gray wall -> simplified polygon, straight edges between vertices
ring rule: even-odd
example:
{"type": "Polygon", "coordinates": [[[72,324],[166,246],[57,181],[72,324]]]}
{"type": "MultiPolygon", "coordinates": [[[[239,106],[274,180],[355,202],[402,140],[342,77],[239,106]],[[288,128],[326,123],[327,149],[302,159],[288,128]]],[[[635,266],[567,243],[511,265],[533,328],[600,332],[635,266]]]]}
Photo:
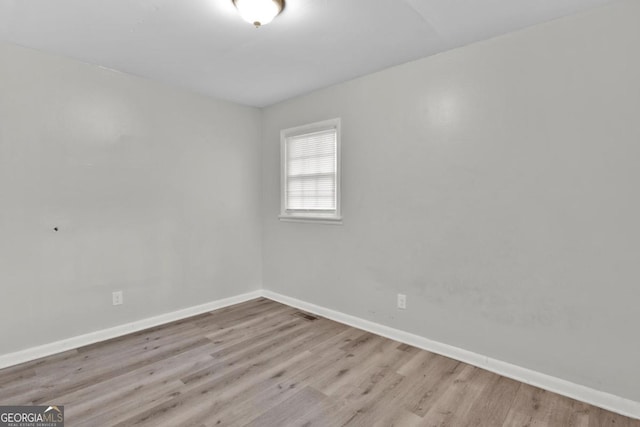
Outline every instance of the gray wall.
{"type": "Polygon", "coordinates": [[[640,198],[637,185],[640,181],[640,2],[631,0],[390,69],[266,108],[263,118],[263,160],[264,288],[598,389],[640,401],[640,353],[638,300],[640,281],[640,198]],[[342,117],[344,226],[279,222],[279,129],[335,117],[342,117]],[[394,305],[398,292],[408,295],[408,310],[399,312],[394,305]]]}
{"type": "Polygon", "coordinates": [[[0,354],[6,353],[253,290],[261,287],[260,218],[260,111],[210,99],[130,76],[6,44],[0,44],[0,257],[0,281],[2,292],[0,315],[0,354]],[[111,304],[111,291],[123,289],[125,304],[114,308],[111,304]]]}
{"type": "Polygon", "coordinates": [[[384,71],[267,108],[262,112],[176,90],[151,82],[0,42],[0,202],[0,355],[260,288],[281,293],[602,390],[640,401],[640,346],[637,337],[639,269],[640,95],[640,1],[628,1],[384,71]],[[279,222],[279,129],[335,117],[343,119],[343,226],[279,222]],[[397,292],[408,294],[408,310],[397,311],[394,304],[397,292]],[[112,307],[111,291],[124,289],[125,305],[112,307]]]}

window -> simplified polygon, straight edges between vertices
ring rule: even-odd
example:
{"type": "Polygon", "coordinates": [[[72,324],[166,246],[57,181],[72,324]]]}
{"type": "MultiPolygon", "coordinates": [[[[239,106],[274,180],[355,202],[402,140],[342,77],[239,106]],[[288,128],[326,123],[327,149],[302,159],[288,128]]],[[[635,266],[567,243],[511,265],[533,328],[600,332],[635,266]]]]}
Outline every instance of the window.
{"type": "Polygon", "coordinates": [[[340,205],[340,118],[284,130],[281,133],[281,148],[282,160],[281,219],[337,222],[341,220],[340,205]]]}

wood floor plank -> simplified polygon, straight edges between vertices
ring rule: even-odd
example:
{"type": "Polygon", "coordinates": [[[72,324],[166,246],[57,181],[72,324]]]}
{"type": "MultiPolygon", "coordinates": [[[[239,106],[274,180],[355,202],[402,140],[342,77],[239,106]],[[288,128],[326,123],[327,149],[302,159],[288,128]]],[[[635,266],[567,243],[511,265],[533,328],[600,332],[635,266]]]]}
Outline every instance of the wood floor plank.
{"type": "Polygon", "coordinates": [[[636,427],[640,426],[640,421],[630,419],[621,415],[610,412],[600,408],[593,408],[590,410],[589,421],[589,427],[636,427]]]}
{"type": "Polygon", "coordinates": [[[280,404],[271,408],[267,411],[257,417],[245,426],[250,427],[277,426],[294,425],[303,425],[298,421],[314,409],[327,403],[327,396],[311,387],[305,387],[288,399],[280,404]]]}
{"type": "MultiPolygon", "coordinates": [[[[304,365],[298,366],[294,363],[277,372],[272,378],[275,382],[271,389],[262,391],[261,393],[253,397],[249,404],[261,407],[270,407],[280,402],[304,386],[312,384],[319,376],[326,377],[323,373],[328,372],[335,372],[335,366],[340,364],[346,360],[349,360],[354,356],[336,347],[328,346],[321,350],[311,351],[307,352],[313,356],[304,361],[304,365]]],[[[228,425],[239,426],[244,425],[243,421],[248,415],[242,416],[241,406],[236,408],[235,415],[239,417],[228,425]]],[[[342,337],[339,341],[349,341],[348,334],[338,334],[342,337]]],[[[349,331],[355,338],[354,332],[360,333],[360,331],[356,331],[352,329],[349,331]]],[[[331,337],[325,341],[330,342],[335,341],[335,337],[331,337]]]]}
{"type": "Polygon", "coordinates": [[[119,427],[132,426],[154,426],[161,424],[179,426],[195,418],[202,419],[208,417],[215,416],[216,412],[231,402],[250,384],[254,382],[261,382],[271,377],[288,365],[302,358],[312,357],[310,354],[300,353],[277,364],[268,366],[265,370],[263,366],[251,364],[236,369],[214,379],[190,388],[184,388],[184,392],[179,396],[161,405],[154,407],[143,413],[129,419],[118,425],[119,427]]]}
{"type": "MultiPolygon", "coordinates": [[[[5,390],[0,391],[0,401],[4,401],[8,394],[14,399],[31,404],[39,404],[44,401],[50,400],[57,396],[85,388],[87,385],[128,372],[170,356],[179,354],[194,348],[207,346],[211,342],[195,335],[186,340],[176,339],[173,343],[169,340],[162,346],[133,351],[114,357],[75,360],[57,369],[47,369],[45,365],[39,368],[39,374],[29,381],[17,384],[5,390]]],[[[55,366],[59,366],[56,361],[55,366]]]]}
{"type": "Polygon", "coordinates": [[[261,316],[257,317],[233,324],[225,326],[211,323],[211,324],[200,323],[198,326],[206,333],[206,337],[216,343],[228,342],[232,340],[240,341],[241,340],[272,328],[282,323],[282,321],[291,317],[295,310],[285,306],[277,307],[261,316]]]}
{"type": "Polygon", "coordinates": [[[385,352],[393,349],[389,342],[381,337],[376,336],[372,334],[367,334],[366,338],[362,335],[352,342],[339,349],[345,352],[346,356],[314,377],[311,383],[315,388],[327,395],[331,395],[336,393],[345,387],[350,387],[354,386],[354,378],[357,378],[359,374],[366,370],[367,365],[381,359],[385,352]],[[354,352],[356,346],[360,351],[354,352]]]}
{"type": "Polygon", "coordinates": [[[589,423],[590,406],[588,404],[565,397],[561,396],[557,396],[557,401],[556,408],[550,416],[550,424],[563,425],[569,427],[588,427],[589,423]]]}
{"type": "Polygon", "coordinates": [[[343,325],[334,324],[333,327],[338,327],[335,332],[322,338],[317,336],[314,340],[315,344],[308,348],[305,352],[309,357],[298,362],[290,363],[285,367],[263,382],[255,382],[243,391],[241,398],[235,399],[233,405],[229,405],[216,413],[215,423],[207,422],[206,425],[242,426],[253,419],[257,413],[261,413],[285,400],[309,383],[312,378],[344,358],[348,358],[348,354],[338,348],[338,344],[349,342],[362,332],[351,328],[342,328],[343,332],[338,332],[343,325]]]}
{"type": "Polygon", "coordinates": [[[438,355],[431,355],[429,358],[425,357],[422,364],[412,371],[404,371],[406,376],[412,378],[420,380],[409,383],[401,400],[403,406],[408,410],[420,416],[424,416],[445,391],[449,389],[459,374],[467,365],[449,358],[438,355]]]}
{"type": "Polygon", "coordinates": [[[503,425],[511,406],[522,383],[497,375],[491,376],[491,382],[483,391],[469,411],[469,414],[461,425],[468,427],[479,427],[483,426],[490,427],[503,425]]]}
{"type": "Polygon", "coordinates": [[[67,415],[81,417],[85,412],[94,415],[101,411],[108,411],[124,402],[135,401],[138,397],[149,394],[147,390],[172,382],[179,382],[181,387],[185,385],[178,379],[183,375],[211,362],[212,357],[199,348],[168,358],[119,376],[110,378],[90,385],[82,389],[56,398],[56,403],[68,406],[67,415]]]}
{"type": "Polygon", "coordinates": [[[487,371],[469,365],[465,365],[453,382],[447,389],[443,391],[423,417],[424,421],[422,425],[427,426],[441,426],[445,425],[456,426],[463,425],[472,415],[470,413],[472,408],[476,403],[483,391],[491,381],[495,375],[487,371]]]}
{"type": "Polygon", "coordinates": [[[313,353],[307,351],[303,353],[303,358],[291,362],[265,380],[248,384],[241,394],[234,399],[233,405],[229,405],[216,412],[215,417],[204,423],[208,425],[243,426],[250,422],[259,415],[280,404],[298,392],[307,383],[303,380],[311,375],[307,370],[324,359],[317,359],[313,353]]]}
{"type": "Polygon", "coordinates": [[[125,427],[135,426],[198,427],[289,426],[356,427],[477,426],[640,427],[640,421],[632,419],[493,374],[458,361],[415,348],[262,298],[243,303],[1,370],[0,375],[0,405],[63,404],[68,426],[125,427]]]}
{"type": "Polygon", "coordinates": [[[139,394],[132,398],[124,399],[120,399],[102,407],[97,407],[75,414],[72,412],[67,415],[67,407],[71,405],[65,406],[65,418],[72,421],[68,425],[76,425],[96,427],[122,425],[127,425],[127,420],[152,408],[159,407],[169,401],[171,401],[181,395],[182,382],[175,380],[174,381],[162,382],[144,392],[139,394]]]}
{"type": "Polygon", "coordinates": [[[319,339],[324,334],[333,334],[332,325],[326,324],[324,329],[319,327],[312,330],[305,328],[303,323],[291,329],[286,333],[274,334],[269,341],[260,343],[257,347],[253,346],[248,348],[238,348],[235,352],[222,355],[213,352],[214,362],[211,366],[181,379],[185,385],[190,386],[228,372],[229,368],[251,364],[254,367],[266,366],[287,358],[297,350],[304,349],[305,345],[319,339]]]}
{"type": "Polygon", "coordinates": [[[423,422],[423,418],[401,407],[397,407],[390,412],[383,414],[373,425],[373,427],[418,427],[423,422]]]}
{"type": "Polygon", "coordinates": [[[55,383],[46,385],[40,388],[36,393],[30,394],[30,401],[36,404],[53,400],[57,395],[70,393],[74,391],[83,389],[89,384],[136,370],[141,367],[185,352],[198,347],[209,348],[211,342],[205,338],[198,338],[184,342],[180,342],[179,345],[170,345],[160,351],[156,349],[150,350],[145,354],[141,354],[128,358],[113,360],[109,363],[103,366],[97,366],[92,370],[75,371],[73,374],[63,379],[58,379],[55,383]]]}
{"type": "Polygon", "coordinates": [[[336,402],[334,399],[326,398],[319,401],[313,408],[300,418],[289,424],[297,426],[312,427],[341,426],[346,426],[353,417],[356,411],[345,411],[344,405],[340,402],[336,402]]]}
{"type": "Polygon", "coordinates": [[[243,392],[248,386],[257,381],[264,381],[270,376],[275,375],[289,364],[299,355],[303,353],[307,343],[334,333],[335,324],[331,322],[318,324],[315,328],[306,328],[306,335],[302,336],[296,332],[298,338],[290,339],[294,336],[274,336],[272,341],[252,358],[231,365],[234,369],[230,371],[224,368],[205,375],[199,373],[195,376],[183,379],[185,386],[182,395],[162,406],[157,414],[143,414],[135,419],[127,420],[127,425],[155,425],[158,421],[158,413],[163,420],[169,420],[174,426],[201,420],[215,413],[243,392]],[[180,410],[188,405],[191,410],[187,411],[180,410]],[[211,396],[216,396],[215,400],[211,401],[211,396]]]}
{"type": "Polygon", "coordinates": [[[541,426],[546,426],[551,425],[550,420],[558,400],[560,397],[544,390],[531,386],[525,384],[521,384],[515,399],[504,423],[504,427],[518,425],[541,426]]]}
{"type": "Polygon", "coordinates": [[[344,425],[354,427],[358,426],[367,427],[371,426],[381,417],[394,409],[394,400],[389,397],[394,395],[399,386],[406,378],[396,373],[393,369],[387,368],[381,369],[372,369],[364,375],[365,378],[353,391],[343,398],[340,399],[344,406],[343,411],[350,412],[354,411],[352,417],[350,417],[344,425]]]}

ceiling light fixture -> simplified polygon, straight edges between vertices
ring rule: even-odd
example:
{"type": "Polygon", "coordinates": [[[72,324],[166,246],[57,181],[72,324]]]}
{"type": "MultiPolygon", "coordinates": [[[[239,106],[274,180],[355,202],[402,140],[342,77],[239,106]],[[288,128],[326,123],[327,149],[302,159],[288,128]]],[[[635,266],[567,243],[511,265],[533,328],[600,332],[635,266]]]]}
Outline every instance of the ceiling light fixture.
{"type": "Polygon", "coordinates": [[[284,0],[232,0],[244,20],[252,24],[257,28],[270,22],[281,12],[284,6],[284,0]]]}

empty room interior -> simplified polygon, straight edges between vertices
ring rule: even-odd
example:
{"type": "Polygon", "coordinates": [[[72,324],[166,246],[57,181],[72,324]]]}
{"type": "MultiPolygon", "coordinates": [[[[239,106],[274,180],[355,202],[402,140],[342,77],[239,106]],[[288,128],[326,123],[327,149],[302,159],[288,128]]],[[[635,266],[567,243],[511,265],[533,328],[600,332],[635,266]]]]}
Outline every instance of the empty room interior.
{"type": "Polygon", "coordinates": [[[364,426],[640,426],[640,0],[0,0],[0,426],[364,426]]]}

